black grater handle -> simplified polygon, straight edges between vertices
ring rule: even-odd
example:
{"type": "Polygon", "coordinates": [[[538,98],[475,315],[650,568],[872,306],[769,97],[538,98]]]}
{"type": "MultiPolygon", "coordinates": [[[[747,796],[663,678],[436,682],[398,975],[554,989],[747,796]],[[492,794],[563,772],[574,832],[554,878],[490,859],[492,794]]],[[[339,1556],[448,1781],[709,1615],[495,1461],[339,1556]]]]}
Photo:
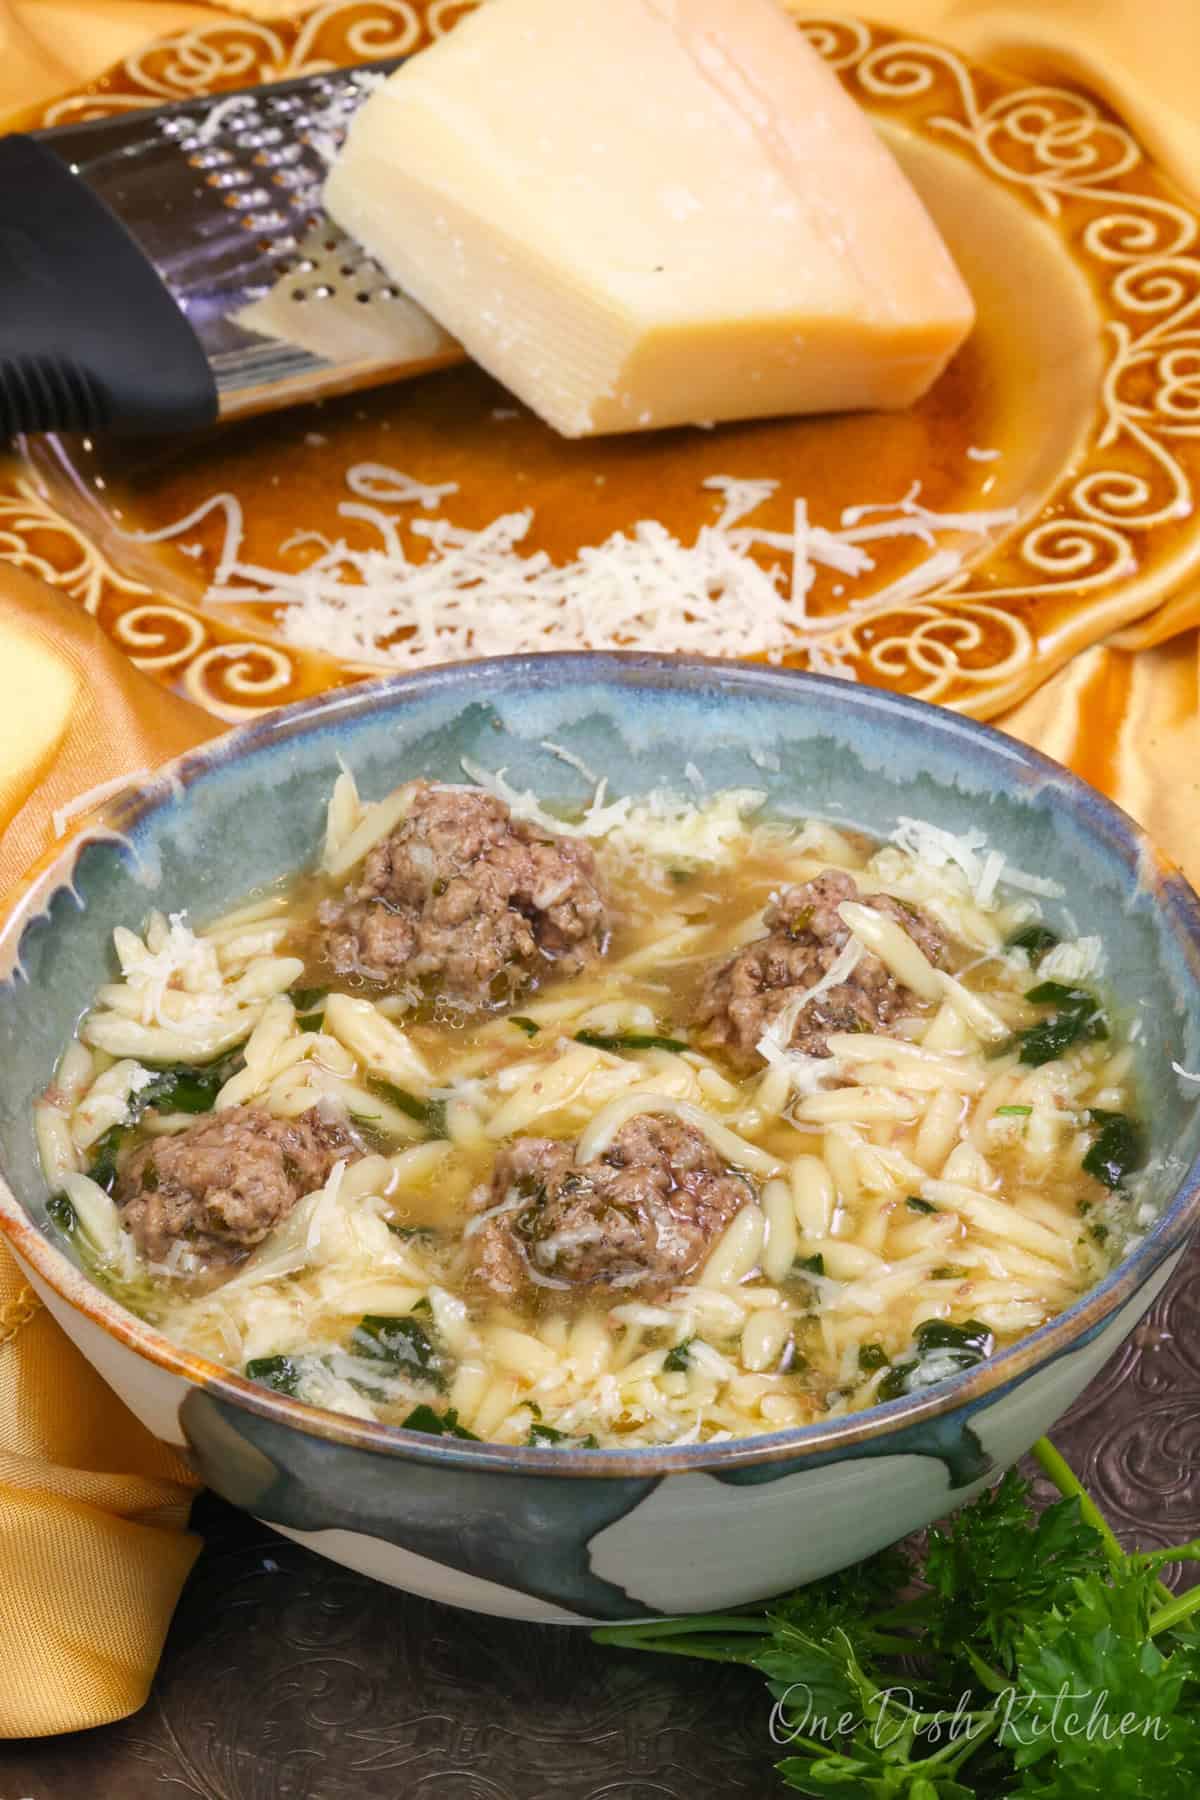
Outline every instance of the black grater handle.
{"type": "Polygon", "coordinates": [[[218,414],[216,384],[199,340],[154,268],[113,212],[53,152],[26,135],[0,137],[0,441],[19,432],[66,431],[153,433],[186,429],[212,423],[218,414]]]}

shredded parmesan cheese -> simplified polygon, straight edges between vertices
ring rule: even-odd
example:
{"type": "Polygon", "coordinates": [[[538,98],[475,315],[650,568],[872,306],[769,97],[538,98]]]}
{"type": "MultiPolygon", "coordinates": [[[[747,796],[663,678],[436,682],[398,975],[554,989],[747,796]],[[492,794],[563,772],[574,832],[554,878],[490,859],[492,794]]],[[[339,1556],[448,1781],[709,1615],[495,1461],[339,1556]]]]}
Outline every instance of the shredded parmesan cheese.
{"type": "Polygon", "coordinates": [[[256,109],[257,101],[252,95],[234,95],[218,101],[208,112],[201,124],[194,134],[194,143],[199,146],[210,144],[226,126],[230,116],[237,112],[256,109]]]}
{"type": "Polygon", "coordinates": [[[790,653],[809,651],[814,668],[853,677],[853,670],[821,644],[826,634],[871,612],[930,590],[964,567],[959,549],[936,546],[940,531],[983,537],[1014,522],[1015,509],[939,514],[918,503],[919,483],[899,502],[847,509],[838,532],[810,522],[804,499],[793,498],[791,531],[770,531],[738,523],[777,491],[777,480],[716,475],[702,483],[722,495],[720,515],[685,544],[659,522],[644,518],[562,564],[524,546],[533,524],[532,508],[503,514],[476,530],[440,518],[408,518],[406,525],[389,507],[417,507],[435,513],[458,484],[429,483],[380,463],[360,463],[345,473],[351,498],[338,504],[338,517],[369,527],[378,540],[367,549],[308,530],[293,535],[280,550],[312,549],[307,567],[289,571],[243,560],[244,518],[235,494],[219,493],[172,526],[137,535],[146,543],[178,538],[215,511],[225,514],[224,539],[205,598],[210,602],[268,607],[282,636],[351,661],[411,667],[492,655],[604,648],[631,648],[780,661],[790,653]],[[915,538],[934,553],[891,584],[851,599],[846,612],[810,617],[807,599],[819,564],[857,581],[876,567],[865,543],[887,538],[915,538]],[[784,551],[784,563],[767,564],[764,553],[784,551]]]}
{"type": "Polygon", "coordinates": [[[605,806],[604,802],[607,786],[606,778],[600,780],[587,810],[576,824],[545,813],[532,790],[517,791],[505,780],[505,770],[489,771],[465,757],[460,759],[462,768],[471,782],[493,794],[507,805],[515,819],[528,821],[559,836],[602,837],[627,819],[632,803],[628,797],[605,806]]]}
{"type": "Polygon", "coordinates": [[[722,496],[722,510],[716,524],[716,530],[726,530],[756,509],[774,494],[780,484],[776,479],[742,478],[724,475],[715,475],[705,479],[702,484],[704,488],[718,491],[722,496]]]}
{"type": "Polygon", "coordinates": [[[1038,979],[1063,981],[1067,983],[1087,981],[1102,973],[1104,965],[1104,948],[1100,936],[1087,936],[1058,944],[1043,956],[1038,963],[1038,979]]]}
{"type": "Polygon", "coordinates": [[[987,851],[987,835],[978,828],[958,835],[921,820],[901,815],[890,839],[915,860],[940,871],[953,867],[959,870],[973,897],[980,906],[991,906],[997,883],[1045,897],[1061,897],[1063,890],[1060,883],[1016,869],[999,851],[987,851]]]}

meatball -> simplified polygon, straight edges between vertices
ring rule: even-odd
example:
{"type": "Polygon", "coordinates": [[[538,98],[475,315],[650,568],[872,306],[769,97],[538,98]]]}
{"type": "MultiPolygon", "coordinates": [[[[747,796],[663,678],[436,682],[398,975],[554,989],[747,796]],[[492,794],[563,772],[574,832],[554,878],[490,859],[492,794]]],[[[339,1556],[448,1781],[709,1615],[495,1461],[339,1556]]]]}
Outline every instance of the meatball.
{"type": "Polygon", "coordinates": [[[573,1143],[547,1139],[520,1139],[497,1157],[490,1188],[479,1191],[481,1213],[504,1206],[475,1227],[468,1239],[475,1279],[496,1294],[510,1299],[539,1287],[580,1290],[612,1290],[649,1297],[671,1288],[699,1265],[732,1218],[754,1194],[746,1178],[731,1172],[699,1131],[671,1117],[645,1113],[626,1123],[600,1157],[578,1166],[573,1143]]]}
{"type": "Polygon", "coordinates": [[[322,1119],[314,1108],[295,1120],[278,1119],[256,1106],[237,1106],[212,1114],[178,1134],[144,1143],[131,1154],[119,1174],[115,1197],[124,1224],[129,1228],[141,1252],[152,1262],[161,1262],[175,1243],[183,1239],[210,1270],[232,1264],[267,1237],[305,1195],[323,1186],[337,1160],[357,1158],[363,1151],[347,1129],[322,1119]]]}
{"type": "Polygon", "coordinates": [[[319,910],[324,954],[336,973],[429,993],[465,1011],[512,999],[522,988],[550,973],[574,975],[601,953],[608,933],[608,917],[590,846],[512,819],[508,807],[486,791],[416,784],[409,813],[391,835],[367,854],[359,883],[319,910]]]}
{"type": "MultiPolygon", "coordinates": [[[[692,1012],[697,1039],[745,1069],[760,1062],[756,1046],[765,1031],[794,997],[817,984],[832,966],[850,935],[837,910],[844,901],[857,901],[895,920],[935,966],[944,961],[945,935],[926,914],[882,894],[860,895],[852,875],[835,869],[784,891],[763,916],[768,934],[750,943],[707,975],[692,1012]]],[[[879,958],[865,952],[845,981],[829,989],[802,1009],[791,1032],[790,1049],[818,1057],[828,1056],[827,1035],[832,1032],[885,1030],[895,1018],[919,1005],[912,994],[893,977],[879,958]]]]}

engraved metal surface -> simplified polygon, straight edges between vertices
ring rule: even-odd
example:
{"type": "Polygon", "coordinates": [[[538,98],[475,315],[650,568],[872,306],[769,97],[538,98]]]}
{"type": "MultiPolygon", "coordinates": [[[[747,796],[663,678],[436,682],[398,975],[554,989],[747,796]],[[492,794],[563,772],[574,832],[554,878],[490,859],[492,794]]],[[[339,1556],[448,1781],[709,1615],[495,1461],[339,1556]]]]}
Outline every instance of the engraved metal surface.
{"type": "MultiPolygon", "coordinates": [[[[0,1794],[7,1800],[180,1800],[632,1800],[764,1800],[783,1791],[773,1772],[765,1685],[749,1672],[598,1649],[581,1630],[521,1625],[459,1612],[394,1592],[333,1566],[205,1495],[195,1520],[208,1541],[173,1624],[151,1701],[139,1716],[111,1727],[57,1739],[0,1745],[0,1794]]],[[[1200,1534],[1200,1251],[1195,1248],[1154,1310],[1053,1433],[1127,1546],[1154,1547],[1200,1534]]]]}
{"type": "Polygon", "coordinates": [[[463,354],[392,285],[378,264],[328,218],[320,202],[325,172],[359,103],[401,59],[387,58],[349,70],[332,71],[107,117],[59,124],[37,134],[121,219],[168,287],[200,340],[216,379],[222,419],[259,412],[459,360],[463,354]],[[334,316],[316,321],[301,316],[316,312],[334,316]]]}

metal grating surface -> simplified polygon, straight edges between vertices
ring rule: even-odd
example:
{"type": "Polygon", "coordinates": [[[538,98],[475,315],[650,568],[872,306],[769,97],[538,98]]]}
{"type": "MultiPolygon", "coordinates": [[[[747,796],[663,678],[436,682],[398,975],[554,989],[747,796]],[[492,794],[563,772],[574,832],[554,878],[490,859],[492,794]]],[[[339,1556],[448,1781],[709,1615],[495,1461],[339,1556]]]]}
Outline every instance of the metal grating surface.
{"type": "Polygon", "coordinates": [[[323,178],[359,103],[399,61],[391,58],[351,69],[37,133],[122,219],[167,284],[200,339],[216,376],[223,414],[259,410],[404,371],[416,316],[419,366],[460,359],[461,352],[425,342],[429,323],[356,242],[334,225],[320,206],[323,178]],[[238,315],[271,302],[273,335],[249,329],[238,315]]]}

